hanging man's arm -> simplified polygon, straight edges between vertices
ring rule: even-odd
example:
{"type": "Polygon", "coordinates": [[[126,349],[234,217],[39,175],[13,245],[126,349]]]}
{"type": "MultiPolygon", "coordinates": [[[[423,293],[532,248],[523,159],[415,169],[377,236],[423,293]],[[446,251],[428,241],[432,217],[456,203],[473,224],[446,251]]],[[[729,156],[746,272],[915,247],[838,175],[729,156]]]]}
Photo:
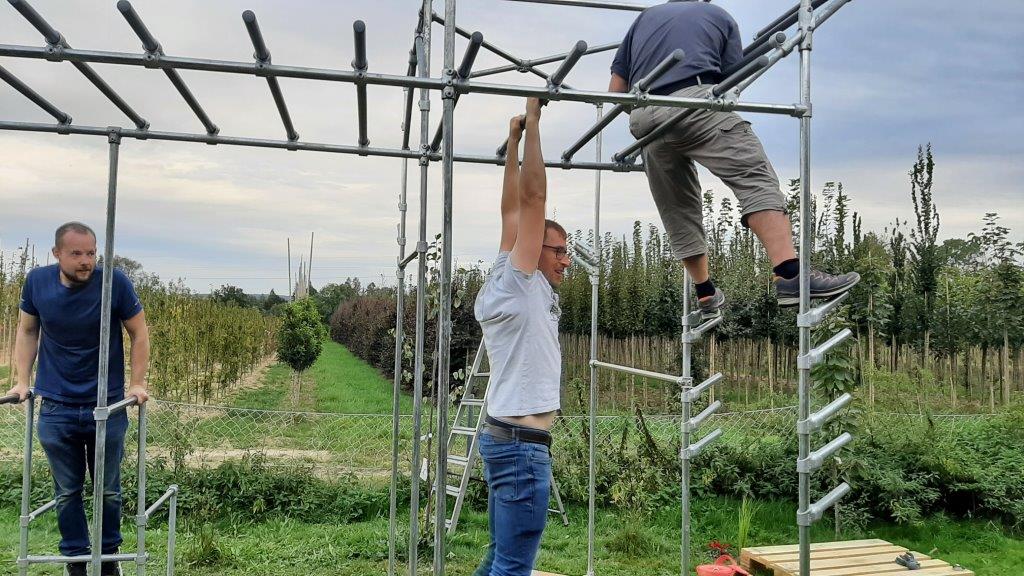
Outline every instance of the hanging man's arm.
{"type": "Polygon", "coordinates": [[[519,184],[519,206],[518,231],[511,257],[512,265],[522,273],[531,274],[536,271],[543,246],[545,229],[546,176],[540,141],[539,124],[541,112],[541,104],[538,98],[528,98],[527,106],[524,152],[519,184]]]}
{"type": "Polygon", "coordinates": [[[517,115],[511,119],[509,132],[504,174],[501,204],[502,229],[499,252],[508,252],[512,250],[516,242],[518,232],[519,212],[519,181],[520,171],[518,154],[519,144],[524,130],[525,116],[517,115]]]}

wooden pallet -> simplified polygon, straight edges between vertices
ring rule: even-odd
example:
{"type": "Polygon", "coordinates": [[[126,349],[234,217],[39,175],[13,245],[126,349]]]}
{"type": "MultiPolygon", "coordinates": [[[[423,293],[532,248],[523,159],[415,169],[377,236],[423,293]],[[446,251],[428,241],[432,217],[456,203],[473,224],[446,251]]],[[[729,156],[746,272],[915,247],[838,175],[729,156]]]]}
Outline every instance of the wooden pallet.
{"type": "MultiPolygon", "coordinates": [[[[946,562],[917,552],[912,552],[921,564],[921,569],[911,571],[895,562],[896,557],[909,550],[880,539],[818,543],[811,545],[811,576],[887,576],[904,573],[916,576],[975,576],[971,570],[955,569],[946,562]]],[[[777,576],[797,576],[799,572],[799,553],[797,545],[785,545],[748,548],[741,550],[740,564],[751,572],[762,570],[770,572],[777,576]]]]}

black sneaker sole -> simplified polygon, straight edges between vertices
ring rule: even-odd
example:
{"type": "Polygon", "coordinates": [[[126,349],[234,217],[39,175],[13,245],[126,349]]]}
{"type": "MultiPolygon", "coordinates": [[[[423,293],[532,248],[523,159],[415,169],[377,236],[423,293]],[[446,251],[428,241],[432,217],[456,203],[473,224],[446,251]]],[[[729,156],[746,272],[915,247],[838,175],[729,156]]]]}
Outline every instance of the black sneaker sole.
{"type": "MultiPolygon", "coordinates": [[[[811,299],[813,300],[833,298],[850,290],[860,282],[859,276],[855,281],[848,285],[827,292],[811,293],[811,299]]],[[[778,301],[779,307],[797,307],[800,303],[799,295],[793,296],[779,297],[778,301]]]]}

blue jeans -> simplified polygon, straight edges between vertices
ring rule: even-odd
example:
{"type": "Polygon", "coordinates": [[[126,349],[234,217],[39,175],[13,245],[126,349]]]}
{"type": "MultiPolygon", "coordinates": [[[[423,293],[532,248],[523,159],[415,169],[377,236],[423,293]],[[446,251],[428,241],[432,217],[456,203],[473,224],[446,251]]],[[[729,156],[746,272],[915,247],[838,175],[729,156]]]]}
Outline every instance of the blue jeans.
{"type": "Polygon", "coordinates": [[[488,511],[491,540],[485,557],[473,576],[530,576],[540,545],[541,537],[547,521],[550,491],[551,457],[548,446],[514,440],[498,440],[485,432],[479,435],[479,450],[484,463],[485,478],[488,485],[488,511]]]}
{"type": "MultiPolygon", "coordinates": [[[[48,460],[53,478],[59,531],[62,536],[59,549],[64,556],[85,555],[92,553],[83,499],[83,488],[87,469],[92,479],[95,454],[95,435],[94,406],[62,404],[44,398],[41,404],[38,427],[38,436],[48,460]]],[[[104,495],[102,553],[116,553],[122,541],[120,526],[122,503],[120,477],[120,465],[124,455],[125,435],[128,425],[128,415],[122,411],[108,419],[104,473],[104,495]]]]}

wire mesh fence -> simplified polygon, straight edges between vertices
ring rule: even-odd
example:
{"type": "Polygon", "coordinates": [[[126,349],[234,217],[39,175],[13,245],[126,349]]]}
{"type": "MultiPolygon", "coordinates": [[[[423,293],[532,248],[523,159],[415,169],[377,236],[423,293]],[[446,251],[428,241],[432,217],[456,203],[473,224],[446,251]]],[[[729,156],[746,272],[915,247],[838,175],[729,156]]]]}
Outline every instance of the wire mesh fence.
{"type": "MultiPolygon", "coordinates": [[[[148,458],[191,467],[212,467],[258,452],[269,467],[304,466],[323,476],[350,473],[360,476],[385,478],[391,472],[393,420],[390,415],[275,411],[154,401],[149,404],[148,458]]],[[[796,407],[716,414],[703,424],[699,435],[721,427],[724,435],[718,442],[753,448],[766,443],[783,443],[795,439],[796,407]]],[[[861,424],[908,427],[927,426],[933,433],[954,439],[967,426],[990,415],[929,416],[914,414],[862,413],[859,417],[861,424]]],[[[23,454],[25,412],[22,406],[0,408],[0,461],[20,461],[23,454]]],[[[643,415],[644,429],[656,443],[666,447],[679,440],[680,417],[676,415],[643,415]]],[[[597,438],[602,439],[619,438],[641,432],[637,416],[618,415],[597,417],[597,438]]],[[[555,446],[573,434],[582,434],[588,425],[587,415],[561,417],[552,431],[555,446]]],[[[412,415],[402,415],[399,420],[399,462],[404,475],[408,475],[412,438],[412,415]]],[[[130,455],[137,439],[136,412],[131,410],[132,424],[127,442],[130,455]]],[[[424,413],[422,434],[425,442],[430,431],[429,414],[424,413]]],[[[42,455],[36,440],[35,451],[40,460],[42,455]]],[[[424,457],[430,456],[424,444],[424,457]]]]}

